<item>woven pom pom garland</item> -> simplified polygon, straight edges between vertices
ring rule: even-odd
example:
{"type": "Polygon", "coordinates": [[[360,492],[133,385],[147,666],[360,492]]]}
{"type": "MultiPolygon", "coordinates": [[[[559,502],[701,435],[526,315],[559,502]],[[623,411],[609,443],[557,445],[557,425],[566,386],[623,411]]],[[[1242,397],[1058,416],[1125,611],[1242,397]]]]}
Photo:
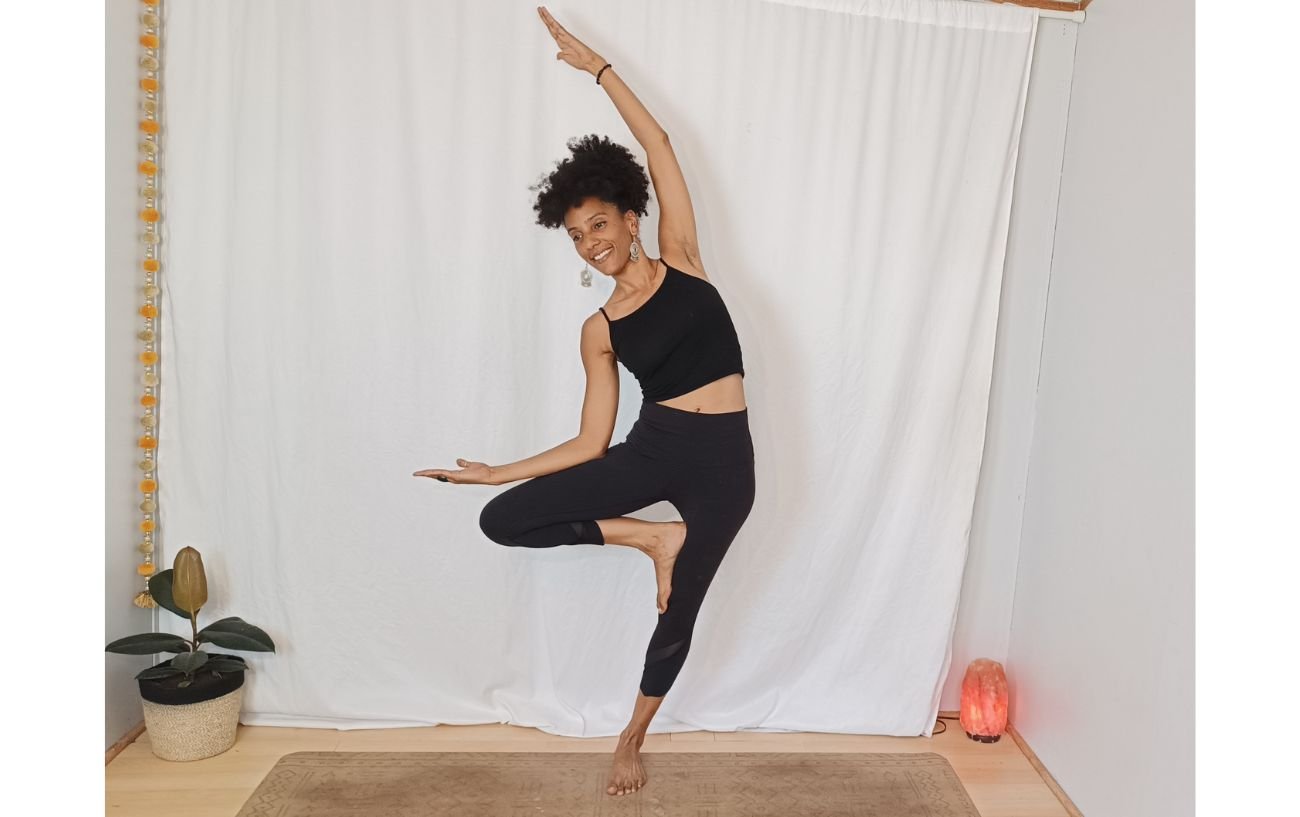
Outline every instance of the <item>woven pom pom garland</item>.
{"type": "Polygon", "coordinates": [[[162,161],[161,141],[162,127],[160,119],[161,105],[160,61],[162,44],[161,0],[140,0],[142,5],[139,61],[142,74],[139,84],[141,97],[138,127],[141,138],[140,149],[144,159],[137,165],[141,177],[139,217],[143,230],[140,236],[144,257],[141,267],[145,278],[142,288],[143,301],[138,311],[145,325],[138,335],[144,346],[138,357],[143,368],[140,424],[145,433],[138,440],[141,457],[138,466],[143,476],[136,485],[142,496],[139,506],[142,516],[139,526],[142,539],[135,547],[142,558],[135,571],[145,584],[133,597],[132,603],[139,608],[154,608],[158,605],[149,592],[148,580],[156,571],[153,553],[158,511],[156,458],[158,413],[158,367],[160,363],[156,340],[160,290],[159,281],[162,214],[158,195],[159,177],[162,161]]]}

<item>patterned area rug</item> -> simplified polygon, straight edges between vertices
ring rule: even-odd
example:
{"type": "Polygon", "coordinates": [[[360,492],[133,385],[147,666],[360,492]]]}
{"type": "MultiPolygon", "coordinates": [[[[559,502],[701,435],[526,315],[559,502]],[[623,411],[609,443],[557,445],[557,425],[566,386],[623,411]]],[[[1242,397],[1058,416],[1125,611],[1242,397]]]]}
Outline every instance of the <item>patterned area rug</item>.
{"type": "Polygon", "coordinates": [[[426,817],[437,815],[464,817],[601,817],[620,814],[641,817],[925,817],[980,817],[948,761],[937,753],[719,753],[641,753],[649,781],[639,792],[615,797],[604,792],[612,756],[603,753],[443,752],[295,752],[280,758],[235,817],[426,817]]]}

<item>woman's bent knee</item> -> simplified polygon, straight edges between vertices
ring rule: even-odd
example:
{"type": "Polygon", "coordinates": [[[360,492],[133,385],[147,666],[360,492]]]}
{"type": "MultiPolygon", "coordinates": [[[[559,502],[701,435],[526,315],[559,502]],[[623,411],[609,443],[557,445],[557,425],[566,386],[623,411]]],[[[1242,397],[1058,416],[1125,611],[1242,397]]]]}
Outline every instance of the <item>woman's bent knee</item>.
{"type": "Polygon", "coordinates": [[[481,530],[488,539],[498,544],[509,546],[515,545],[513,538],[515,534],[514,527],[511,523],[508,514],[503,512],[502,504],[498,501],[502,495],[498,495],[486,503],[480,512],[479,521],[479,526],[481,530]]]}

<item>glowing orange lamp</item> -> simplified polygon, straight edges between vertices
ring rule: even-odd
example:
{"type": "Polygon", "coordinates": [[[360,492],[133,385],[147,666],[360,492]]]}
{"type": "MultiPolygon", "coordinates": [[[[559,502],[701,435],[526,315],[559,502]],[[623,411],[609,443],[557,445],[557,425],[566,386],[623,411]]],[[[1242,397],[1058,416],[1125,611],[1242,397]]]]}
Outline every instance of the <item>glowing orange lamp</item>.
{"type": "Polygon", "coordinates": [[[962,684],[960,718],[960,724],[972,740],[989,743],[997,742],[1006,728],[1008,705],[1008,687],[1003,667],[999,662],[981,658],[971,662],[966,671],[962,684]]]}

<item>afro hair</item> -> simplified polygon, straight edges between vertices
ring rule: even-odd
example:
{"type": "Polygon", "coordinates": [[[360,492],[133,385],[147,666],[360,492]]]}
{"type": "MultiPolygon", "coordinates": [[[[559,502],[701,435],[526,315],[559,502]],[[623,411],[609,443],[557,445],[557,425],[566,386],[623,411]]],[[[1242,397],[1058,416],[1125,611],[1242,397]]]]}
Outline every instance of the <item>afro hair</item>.
{"type": "Polygon", "coordinates": [[[644,169],[627,148],[604,137],[592,134],[571,139],[567,143],[571,156],[559,162],[550,174],[528,189],[541,190],[534,205],[538,224],[553,229],[564,227],[564,217],[570,208],[580,206],[585,199],[593,196],[617,206],[620,214],[630,210],[642,216],[647,214],[649,180],[644,169]]]}

